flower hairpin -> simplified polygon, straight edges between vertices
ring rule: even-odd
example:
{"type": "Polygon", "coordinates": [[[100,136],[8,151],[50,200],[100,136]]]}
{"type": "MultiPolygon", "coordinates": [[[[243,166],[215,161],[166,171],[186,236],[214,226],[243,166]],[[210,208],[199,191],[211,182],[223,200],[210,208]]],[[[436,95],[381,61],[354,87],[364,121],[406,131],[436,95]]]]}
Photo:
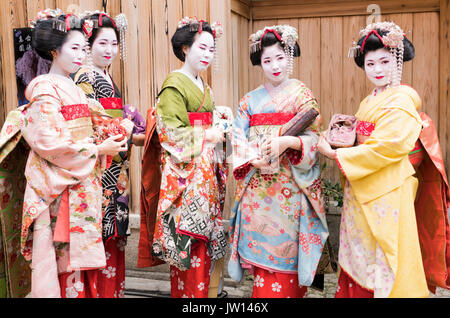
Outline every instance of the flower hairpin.
{"type": "MultiPolygon", "coordinates": [[[[217,40],[222,37],[223,33],[224,33],[222,24],[218,21],[217,21],[210,25],[213,34],[215,51],[214,52],[214,70],[218,72],[219,66],[219,54],[217,49],[218,45],[217,40]]],[[[189,26],[191,32],[195,32],[202,33],[203,25],[207,21],[197,19],[197,17],[184,17],[178,22],[177,29],[180,29],[184,27],[189,26]]]]}
{"type": "Polygon", "coordinates": [[[393,22],[386,22],[377,22],[368,25],[360,31],[359,36],[360,38],[364,38],[362,45],[357,45],[355,41],[353,41],[353,45],[349,50],[348,56],[352,58],[359,56],[363,54],[365,42],[370,35],[373,34],[379,38],[384,46],[386,47],[396,60],[396,64],[393,71],[391,84],[394,86],[400,85],[403,69],[404,47],[404,41],[405,35],[402,29],[398,25],[393,22]],[[387,33],[381,36],[378,32],[387,33]]]}
{"type": "Polygon", "coordinates": [[[255,53],[262,50],[262,40],[264,36],[268,33],[272,33],[280,40],[284,47],[286,55],[288,58],[288,72],[290,76],[293,72],[293,65],[294,49],[298,39],[298,33],[296,28],[289,25],[276,25],[272,26],[267,26],[253,34],[249,37],[250,45],[250,52],[255,53]]]}

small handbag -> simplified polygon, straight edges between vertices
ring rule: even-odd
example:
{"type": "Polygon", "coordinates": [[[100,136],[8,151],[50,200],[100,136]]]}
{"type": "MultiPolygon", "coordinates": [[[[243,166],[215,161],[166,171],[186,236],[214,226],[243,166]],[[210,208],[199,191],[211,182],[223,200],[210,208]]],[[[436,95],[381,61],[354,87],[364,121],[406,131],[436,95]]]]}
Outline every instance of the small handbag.
{"type": "Polygon", "coordinates": [[[326,137],[326,139],[330,145],[334,148],[341,148],[350,147],[354,146],[356,139],[356,129],[358,120],[355,116],[340,114],[335,114],[330,121],[326,137]]]}

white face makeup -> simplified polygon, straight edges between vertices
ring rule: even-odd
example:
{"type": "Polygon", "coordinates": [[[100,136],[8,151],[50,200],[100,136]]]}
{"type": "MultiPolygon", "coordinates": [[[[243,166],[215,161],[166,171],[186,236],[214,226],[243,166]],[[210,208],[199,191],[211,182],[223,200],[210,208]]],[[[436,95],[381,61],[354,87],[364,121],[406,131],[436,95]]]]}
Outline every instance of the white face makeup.
{"type": "Polygon", "coordinates": [[[213,60],[215,49],[213,36],[208,32],[203,32],[196,35],[194,42],[190,48],[185,49],[185,63],[192,72],[195,77],[201,72],[206,70],[211,64],[213,60]]]}
{"type": "Polygon", "coordinates": [[[394,70],[395,60],[388,50],[384,48],[380,48],[379,50],[367,52],[365,56],[365,70],[367,78],[378,88],[383,88],[390,84],[392,80],[392,73],[394,70]]]}
{"type": "Polygon", "coordinates": [[[67,75],[77,72],[81,66],[84,59],[86,55],[86,41],[84,36],[81,32],[77,31],[72,31],[68,33],[68,37],[66,41],[57,53],[53,61],[53,64],[64,73],[67,75]]]}
{"type": "Polygon", "coordinates": [[[266,78],[269,82],[275,86],[280,84],[285,81],[288,77],[288,60],[286,56],[285,52],[279,43],[264,48],[261,55],[261,65],[266,78]]]}
{"type": "Polygon", "coordinates": [[[101,69],[104,69],[111,65],[111,64],[117,55],[118,54],[119,44],[116,34],[112,28],[101,28],[95,40],[92,45],[91,50],[92,58],[94,65],[101,69]]]}

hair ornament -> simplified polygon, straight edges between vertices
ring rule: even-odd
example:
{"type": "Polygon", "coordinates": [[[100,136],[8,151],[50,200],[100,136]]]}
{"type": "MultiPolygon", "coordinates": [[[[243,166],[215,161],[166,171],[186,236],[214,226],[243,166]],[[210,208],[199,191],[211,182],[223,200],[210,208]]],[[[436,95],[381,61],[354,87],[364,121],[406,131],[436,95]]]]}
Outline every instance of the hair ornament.
{"type": "MultiPolygon", "coordinates": [[[[214,71],[218,71],[219,66],[218,39],[222,37],[224,32],[221,22],[217,21],[210,25],[212,30],[214,41],[214,48],[215,46],[214,55],[214,71]]],[[[189,30],[192,32],[197,32],[201,34],[203,30],[203,24],[207,21],[203,20],[200,20],[196,17],[190,17],[186,16],[178,22],[177,29],[180,29],[184,27],[189,26],[189,30]]]]}
{"type": "Polygon", "coordinates": [[[37,13],[37,14],[34,20],[30,20],[30,24],[29,22],[31,28],[34,29],[38,21],[47,20],[53,20],[57,19],[60,16],[64,15],[64,14],[61,9],[52,9],[48,8],[37,13]]]}
{"type": "MultiPolygon", "coordinates": [[[[125,61],[127,54],[126,36],[128,29],[128,21],[124,13],[122,13],[113,18],[105,12],[98,10],[93,11],[86,11],[81,14],[81,17],[87,21],[90,21],[92,29],[97,28],[101,28],[102,26],[103,17],[106,17],[110,19],[114,26],[119,32],[119,37],[121,57],[125,61]],[[98,17],[93,18],[94,15],[98,15],[98,17]]],[[[88,35],[90,37],[92,34],[92,30],[88,35]]]]}
{"type": "Polygon", "coordinates": [[[288,58],[288,72],[290,76],[293,72],[294,58],[294,50],[298,37],[297,29],[289,25],[276,25],[272,26],[267,26],[263,29],[262,29],[251,35],[249,39],[250,43],[250,51],[252,54],[262,50],[262,40],[267,33],[273,33],[283,45],[285,50],[286,55],[288,58]]]}
{"type": "Polygon", "coordinates": [[[361,46],[357,45],[355,41],[353,41],[353,45],[349,50],[348,56],[353,58],[362,55],[364,52],[365,43],[369,36],[373,34],[379,38],[382,43],[396,59],[396,64],[393,70],[391,82],[392,87],[400,85],[403,69],[404,47],[403,38],[404,40],[405,35],[402,29],[398,25],[393,22],[383,21],[385,22],[378,22],[372,23],[360,30],[359,37],[364,39],[361,46]],[[380,36],[379,31],[387,34],[380,36]]]}
{"type": "Polygon", "coordinates": [[[127,42],[126,44],[127,39],[126,37],[128,29],[128,21],[125,14],[121,13],[114,18],[114,23],[115,23],[120,35],[120,42],[121,56],[124,61],[126,60],[127,54],[127,42]]]}
{"type": "Polygon", "coordinates": [[[48,8],[37,13],[36,19],[30,21],[30,25],[31,29],[35,28],[38,21],[42,21],[51,20],[52,22],[52,28],[58,31],[66,33],[75,28],[79,28],[83,27],[83,31],[87,34],[88,28],[85,29],[84,26],[81,26],[81,17],[73,13],[68,14],[64,14],[64,12],[60,9],[52,9],[48,8]],[[60,20],[59,17],[63,16],[65,15],[64,21],[60,20]]]}
{"type": "MultiPolygon", "coordinates": [[[[203,28],[203,24],[207,21],[203,20],[200,20],[196,17],[185,17],[178,22],[177,30],[186,26],[190,26],[190,31],[193,32],[197,32],[201,33],[203,28]]],[[[213,32],[214,39],[215,38],[220,38],[223,34],[223,29],[222,24],[218,21],[216,21],[216,22],[210,25],[213,32]]]]}

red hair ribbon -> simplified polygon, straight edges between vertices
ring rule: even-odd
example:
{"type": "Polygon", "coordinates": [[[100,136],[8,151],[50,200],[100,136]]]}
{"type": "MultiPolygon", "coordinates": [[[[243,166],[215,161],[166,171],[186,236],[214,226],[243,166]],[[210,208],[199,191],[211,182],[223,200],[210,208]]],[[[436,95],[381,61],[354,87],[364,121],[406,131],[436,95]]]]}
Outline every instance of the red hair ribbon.
{"type": "Polygon", "coordinates": [[[70,13],[66,15],[65,19],[66,29],[68,33],[71,30],[69,18],[74,14],[70,13]]]}
{"type": "Polygon", "coordinates": [[[270,32],[274,34],[281,43],[282,41],[282,39],[280,35],[273,29],[266,29],[261,37],[260,41],[262,44],[262,40],[266,34],[270,32]]]}
{"type": "Polygon", "coordinates": [[[105,16],[109,18],[113,24],[114,28],[117,28],[115,23],[113,19],[108,15],[103,13],[100,13],[99,18],[99,27],[102,27],[102,22],[103,16],[105,16]]]}
{"type": "Polygon", "coordinates": [[[198,33],[201,34],[203,30],[203,26],[204,22],[207,22],[203,20],[199,20],[199,22],[200,24],[198,33]]]}
{"type": "Polygon", "coordinates": [[[384,45],[382,37],[381,37],[377,31],[378,30],[371,30],[365,38],[363,42],[360,50],[362,54],[364,52],[364,48],[366,43],[366,41],[371,34],[375,34],[378,37],[385,47],[387,46],[385,45],[384,45]]]}

